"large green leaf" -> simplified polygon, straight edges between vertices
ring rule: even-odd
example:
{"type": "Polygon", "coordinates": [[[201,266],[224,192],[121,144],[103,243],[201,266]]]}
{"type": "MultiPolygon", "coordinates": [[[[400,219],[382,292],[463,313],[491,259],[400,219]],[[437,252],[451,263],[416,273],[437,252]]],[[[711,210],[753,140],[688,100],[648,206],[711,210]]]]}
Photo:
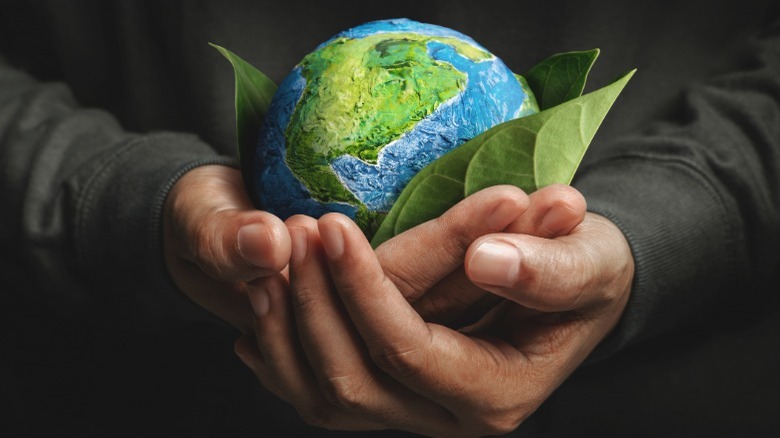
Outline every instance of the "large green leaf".
{"type": "MultiPolygon", "coordinates": [[[[260,71],[229,50],[214,44],[208,43],[219,51],[232,65],[235,78],[235,102],[238,151],[245,183],[250,184],[253,179],[251,175],[251,158],[255,153],[255,146],[258,139],[260,128],[277,87],[273,81],[260,71]]],[[[251,187],[247,187],[249,192],[253,197],[256,191],[251,187]]]]}
{"type": "Polygon", "coordinates": [[[599,48],[586,51],[578,51],[555,54],[535,66],[525,74],[526,81],[533,92],[541,110],[545,110],[575,98],[582,94],[588,74],[591,68],[599,54],[599,48]]]}
{"type": "Polygon", "coordinates": [[[404,189],[372,240],[374,247],[409,228],[438,216],[465,197],[481,189],[498,184],[513,184],[530,193],[542,187],[555,183],[569,184],[602,120],[636,70],[632,70],[605,87],[593,92],[570,100],[536,114],[503,123],[478,136],[435,161],[418,173],[404,189]]]}

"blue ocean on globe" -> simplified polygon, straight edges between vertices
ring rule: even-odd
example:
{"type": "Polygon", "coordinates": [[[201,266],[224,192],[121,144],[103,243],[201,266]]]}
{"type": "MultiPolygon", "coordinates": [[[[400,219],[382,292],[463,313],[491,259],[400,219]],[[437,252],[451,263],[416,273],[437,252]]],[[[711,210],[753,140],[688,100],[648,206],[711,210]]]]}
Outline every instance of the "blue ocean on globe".
{"type": "Polygon", "coordinates": [[[411,178],[423,168],[441,156],[497,124],[538,112],[536,101],[522,78],[512,73],[501,60],[469,37],[448,28],[404,19],[394,19],[367,23],[342,32],[320,45],[288,74],[276,92],[261,129],[254,164],[255,187],[262,208],[284,218],[299,213],[317,217],[329,212],[339,212],[354,218],[365,230],[373,227],[368,222],[378,222],[391,207],[411,178]]]}

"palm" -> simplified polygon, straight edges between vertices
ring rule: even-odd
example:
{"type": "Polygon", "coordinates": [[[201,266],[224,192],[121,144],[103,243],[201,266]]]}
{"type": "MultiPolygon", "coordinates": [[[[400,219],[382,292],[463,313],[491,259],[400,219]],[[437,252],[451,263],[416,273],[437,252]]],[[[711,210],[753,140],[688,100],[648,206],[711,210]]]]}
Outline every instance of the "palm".
{"type": "MultiPolygon", "coordinates": [[[[590,215],[568,235],[553,240],[523,235],[501,236],[523,239],[529,248],[546,247],[538,261],[527,256],[524,270],[530,277],[511,290],[481,287],[501,296],[515,295],[496,306],[476,323],[458,330],[423,319],[408,300],[424,303],[425,287],[436,289],[446,304],[446,291],[459,290],[472,298],[486,294],[464,276],[462,260],[470,249],[468,244],[440,251],[445,263],[435,257],[440,252],[424,242],[416,247],[411,239],[402,261],[388,270],[381,249],[375,253],[355,225],[344,217],[326,216],[318,221],[300,216],[287,221],[293,243],[288,283],[281,275],[263,287],[270,298],[270,311],[257,321],[255,341],[245,338],[237,343],[237,350],[265,386],[296,407],[306,421],[319,426],[350,430],[396,428],[429,435],[468,436],[506,433],[517,427],[577,367],[615,324],[626,302],[632,272],[627,247],[621,233],[608,220],[590,215]],[[541,261],[554,262],[560,270],[535,267],[541,261]],[[416,266],[434,266],[415,276],[416,266]],[[596,264],[584,263],[582,253],[596,264]]],[[[458,305],[444,305],[445,316],[459,315],[458,305]]]]}

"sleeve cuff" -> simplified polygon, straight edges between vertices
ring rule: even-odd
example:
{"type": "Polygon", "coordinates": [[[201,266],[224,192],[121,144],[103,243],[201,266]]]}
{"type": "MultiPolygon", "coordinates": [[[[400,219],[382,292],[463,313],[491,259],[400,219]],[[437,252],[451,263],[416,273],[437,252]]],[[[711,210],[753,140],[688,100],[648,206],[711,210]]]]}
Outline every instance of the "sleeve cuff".
{"type": "Polygon", "coordinates": [[[237,167],[236,159],[217,155],[215,151],[192,135],[161,133],[134,138],[121,145],[115,153],[85,184],[77,205],[75,229],[78,262],[90,275],[93,288],[100,291],[105,302],[99,304],[100,310],[109,309],[100,317],[101,321],[115,326],[119,323],[130,325],[129,329],[146,331],[176,321],[210,322],[225,325],[222,321],[196,305],[177,289],[167,271],[163,256],[161,226],[163,207],[170,189],[183,174],[200,165],[217,164],[237,167]]]}
{"type": "Polygon", "coordinates": [[[714,186],[692,165],[684,161],[642,156],[607,160],[586,168],[573,185],[583,193],[588,203],[588,210],[610,219],[624,234],[630,246],[635,262],[635,274],[628,303],[618,324],[591,355],[587,363],[602,360],[628,345],[639,342],[668,330],[685,320],[698,319],[703,315],[702,308],[724,299],[729,288],[734,286],[741,259],[735,250],[735,237],[739,228],[730,223],[726,203],[714,186]]]}

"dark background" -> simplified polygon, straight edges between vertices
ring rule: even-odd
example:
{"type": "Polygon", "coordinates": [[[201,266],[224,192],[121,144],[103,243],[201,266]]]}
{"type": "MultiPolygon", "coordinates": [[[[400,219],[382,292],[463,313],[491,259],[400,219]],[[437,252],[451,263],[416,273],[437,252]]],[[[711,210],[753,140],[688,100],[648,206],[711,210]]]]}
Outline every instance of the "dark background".
{"type": "MultiPolygon", "coordinates": [[[[293,411],[263,391],[231,351],[236,332],[203,323],[173,323],[149,334],[118,326],[110,330],[47,305],[37,291],[47,279],[35,279],[11,251],[4,251],[0,263],[0,436],[68,436],[95,437],[176,436],[195,437],[290,436],[296,431],[325,436],[333,434],[303,426],[293,411]]],[[[147,45],[114,52],[108,48],[123,44],[116,29],[95,27],[89,16],[75,12],[71,2],[0,2],[0,48],[13,61],[35,58],[35,62],[18,64],[42,80],[67,80],[81,103],[109,110],[130,130],[197,130],[199,135],[222,151],[233,151],[233,118],[214,119],[213,115],[232,113],[232,76],[224,62],[205,43],[209,40],[227,47],[263,68],[277,83],[299,58],[335,32],[367,20],[361,1],[337,9],[320,2],[319,20],[302,26],[291,5],[276,1],[261,25],[251,20],[261,15],[256,2],[242,2],[244,21],[233,23],[253,37],[221,40],[208,23],[219,23],[221,6],[203,15],[213,18],[192,29],[193,20],[176,23],[150,23],[150,29],[133,29],[147,45]],[[156,60],[172,68],[151,72],[134,70],[134,65],[145,65],[156,44],[173,44],[174,39],[142,39],[160,32],[186,36],[188,50],[178,50],[177,58],[156,60]],[[48,12],[73,23],[70,29],[50,29],[35,19],[42,3],[48,12]],[[68,58],[24,55],[31,52],[55,53],[55,44],[80,52],[68,58]],[[272,56],[254,41],[274,41],[287,56],[283,59],[272,56]],[[196,59],[207,70],[192,76],[173,67],[192,64],[196,59]],[[150,74],[148,90],[130,88],[140,74],[150,74]],[[292,29],[300,34],[300,38],[278,38],[292,29]],[[20,33],[26,35],[25,42],[9,38],[20,33]],[[67,60],[80,59],[82,64],[69,64],[67,60]],[[170,88],[156,87],[160,83],[172,84],[170,88]]],[[[780,309],[775,301],[718,303],[718,312],[697,316],[669,333],[626,349],[610,360],[581,368],[516,432],[517,436],[609,437],[638,436],[740,436],[767,437],[780,435],[780,309]]],[[[518,23],[518,13],[499,14],[490,22],[474,17],[467,28],[453,25],[479,10],[479,3],[450,9],[444,1],[372,5],[376,19],[402,16],[455,27],[490,48],[518,72],[542,59],[539,52],[521,49],[529,33],[544,41],[546,54],[556,47],[562,51],[595,48],[604,21],[620,26],[620,13],[638,14],[659,31],[652,33],[623,29],[623,34],[677,42],[677,49],[668,53],[632,53],[619,44],[604,46],[588,87],[599,86],[623,71],[634,66],[641,68],[620,111],[610,113],[596,140],[627,130],[627,120],[635,124],[662,114],[675,103],[680,80],[691,72],[674,73],[679,66],[700,65],[691,37],[723,44],[724,62],[706,64],[713,74],[726,69],[734,47],[718,40],[720,35],[739,33],[740,27],[761,19],[737,1],[711,13],[703,1],[699,9],[679,10],[672,1],[613,11],[591,7],[599,2],[583,2],[580,14],[560,14],[527,1],[524,8],[529,19],[518,23]],[[681,14],[689,19],[695,30],[684,36],[664,29],[663,22],[681,14]],[[633,59],[654,59],[653,63],[634,65],[633,59]],[[659,88],[640,86],[651,82],[659,88]],[[580,33],[591,39],[577,40],[580,33]]],[[[94,2],[88,2],[95,14],[113,13],[120,17],[133,7],[188,10],[187,5],[204,6],[197,2],[94,2]]],[[[769,285],[765,295],[777,295],[769,285]]]]}
{"type": "MultiPolygon", "coordinates": [[[[262,390],[249,370],[231,353],[235,333],[205,325],[178,326],[154,335],[121,330],[103,331],[79,321],[65,319],[34,302],[13,301],[0,307],[0,436],[26,436],[135,437],[139,436],[234,437],[291,436],[294,430],[316,436],[340,435],[304,426],[293,411],[262,390]]],[[[609,361],[579,369],[515,434],[519,436],[588,437],[733,437],[775,437],[780,429],[780,340],[780,312],[776,308],[727,317],[716,329],[693,322],[653,341],[627,349],[609,361]]],[[[17,276],[1,278],[0,291],[24,291],[29,281],[18,268],[17,276]]]]}

